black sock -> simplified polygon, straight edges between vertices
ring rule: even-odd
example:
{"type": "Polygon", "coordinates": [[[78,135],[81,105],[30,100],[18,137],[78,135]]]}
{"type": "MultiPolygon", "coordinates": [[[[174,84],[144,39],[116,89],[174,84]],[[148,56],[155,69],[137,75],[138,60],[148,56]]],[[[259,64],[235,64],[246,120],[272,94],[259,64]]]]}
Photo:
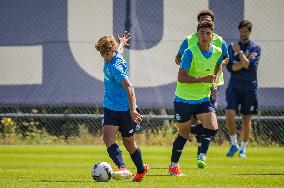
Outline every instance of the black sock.
{"type": "Polygon", "coordinates": [[[191,134],[195,134],[196,139],[198,146],[197,153],[197,157],[200,153],[201,149],[201,136],[203,132],[203,126],[200,122],[200,124],[192,125],[191,128],[191,134]]]}
{"type": "Polygon", "coordinates": [[[198,157],[201,151],[201,135],[203,134],[198,134],[194,137],[196,137],[196,139],[198,146],[197,153],[197,155],[198,157]]]}
{"type": "Polygon", "coordinates": [[[203,129],[203,133],[200,138],[201,138],[201,146],[200,153],[204,153],[206,155],[207,152],[211,141],[213,137],[214,137],[218,130],[213,130],[205,128],[203,129]]]}
{"type": "Polygon", "coordinates": [[[144,173],[144,167],[142,158],[141,151],[138,147],[135,152],[132,154],[130,154],[131,158],[137,169],[137,173],[144,173]]]}
{"type": "Polygon", "coordinates": [[[125,168],[126,166],[123,160],[122,156],[122,152],[117,144],[116,143],[112,145],[107,148],[107,149],[109,156],[119,169],[120,168],[125,168]]]}
{"type": "Polygon", "coordinates": [[[187,139],[179,135],[178,135],[173,144],[172,152],[171,161],[172,162],[177,163],[179,160],[182,153],[183,148],[187,141],[187,139]]]}
{"type": "Polygon", "coordinates": [[[199,135],[197,134],[202,134],[203,132],[203,125],[200,123],[201,124],[191,125],[191,132],[190,130],[191,134],[199,135]]]}

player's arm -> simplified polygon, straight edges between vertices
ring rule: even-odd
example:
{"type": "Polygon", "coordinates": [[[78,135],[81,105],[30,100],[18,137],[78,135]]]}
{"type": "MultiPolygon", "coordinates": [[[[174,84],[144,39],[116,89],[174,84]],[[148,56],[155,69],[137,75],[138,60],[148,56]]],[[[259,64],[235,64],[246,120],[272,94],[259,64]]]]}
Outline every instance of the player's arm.
{"type": "Polygon", "coordinates": [[[228,61],[228,58],[227,58],[224,60],[223,60],[223,56],[221,56],[217,62],[214,70],[214,74],[215,76],[213,82],[212,96],[216,97],[217,89],[217,88],[219,77],[222,71],[223,61],[228,61]]]}
{"type": "Polygon", "coordinates": [[[178,53],[176,56],[175,61],[176,64],[179,65],[180,65],[181,60],[182,56],[183,55],[178,53]]]}
{"type": "Polygon", "coordinates": [[[248,70],[249,69],[255,69],[257,68],[261,53],[261,48],[258,46],[254,46],[251,51],[249,56],[247,57],[250,63],[249,64],[248,70]]]}
{"type": "Polygon", "coordinates": [[[233,72],[238,71],[244,68],[242,64],[240,63],[233,63],[233,61],[234,53],[235,53],[233,48],[233,44],[231,44],[228,49],[229,59],[229,61],[226,67],[229,72],[233,72]]]}
{"type": "Polygon", "coordinates": [[[238,57],[239,55],[241,65],[235,64],[238,65],[234,68],[237,70],[239,70],[243,68],[248,69],[249,65],[249,63],[250,63],[248,59],[245,55],[243,51],[241,49],[238,43],[233,44],[232,46],[234,53],[237,53],[238,57]]]}
{"type": "Polygon", "coordinates": [[[228,64],[229,62],[228,48],[227,44],[223,38],[222,40],[222,58],[223,56],[222,66],[224,66],[228,64]]]}
{"type": "Polygon", "coordinates": [[[142,121],[142,115],[137,112],[136,107],[136,99],[134,89],[132,85],[128,79],[124,79],[121,83],[122,85],[126,90],[128,98],[130,111],[133,121],[137,123],[141,123],[142,121]]]}
{"type": "Polygon", "coordinates": [[[210,75],[203,77],[194,77],[187,74],[188,72],[187,70],[183,69],[179,69],[178,76],[178,81],[181,83],[212,83],[215,78],[215,75],[210,75]]]}
{"type": "Polygon", "coordinates": [[[176,54],[175,63],[178,65],[180,65],[182,57],[184,53],[184,52],[188,47],[188,43],[187,38],[181,43],[177,56],[176,54]]]}
{"type": "MultiPolygon", "coordinates": [[[[216,86],[219,78],[220,73],[221,74],[222,69],[223,57],[221,56],[218,60],[215,67],[214,72],[215,77],[214,80],[213,84],[216,84],[216,86]]],[[[228,57],[227,59],[224,60],[228,61],[228,57]]]]}
{"type": "Polygon", "coordinates": [[[117,35],[119,43],[118,48],[117,46],[117,51],[122,54],[123,54],[124,50],[124,48],[126,45],[130,45],[127,43],[131,37],[130,35],[132,35],[126,31],[125,32],[121,38],[119,35],[117,35]]]}
{"type": "Polygon", "coordinates": [[[238,53],[241,63],[243,66],[243,68],[248,69],[249,67],[250,62],[248,58],[245,56],[244,52],[240,50],[238,53]]]}
{"type": "Polygon", "coordinates": [[[184,51],[184,54],[181,61],[180,68],[178,74],[178,81],[181,83],[203,83],[201,82],[208,83],[212,83],[215,77],[215,75],[209,75],[205,77],[195,77],[188,75],[188,71],[189,72],[192,60],[192,54],[191,50],[188,49],[184,51]]]}

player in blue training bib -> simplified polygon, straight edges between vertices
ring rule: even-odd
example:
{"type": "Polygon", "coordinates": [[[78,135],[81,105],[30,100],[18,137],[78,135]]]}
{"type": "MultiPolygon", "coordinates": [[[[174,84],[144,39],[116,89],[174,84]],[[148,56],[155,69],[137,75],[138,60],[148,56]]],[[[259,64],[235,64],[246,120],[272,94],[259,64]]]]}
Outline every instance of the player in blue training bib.
{"type": "Polygon", "coordinates": [[[136,107],[136,99],[133,87],[128,78],[128,67],[122,55],[124,50],[124,48],[130,38],[130,33],[125,32],[122,38],[118,36],[119,44],[117,48],[115,40],[112,36],[105,36],[99,39],[96,45],[96,48],[100,53],[104,60],[104,117],[102,122],[103,140],[106,146],[109,156],[119,169],[112,174],[113,179],[120,179],[131,178],[132,174],[126,168],[126,166],[122,157],[122,153],[118,145],[116,144],[115,139],[116,134],[119,130],[122,136],[123,143],[130,155],[132,160],[137,168],[137,172],[132,181],[138,182],[142,181],[148,170],[149,166],[143,163],[141,151],[135,142],[134,135],[137,125],[142,122],[142,117],[139,113],[136,107]]]}

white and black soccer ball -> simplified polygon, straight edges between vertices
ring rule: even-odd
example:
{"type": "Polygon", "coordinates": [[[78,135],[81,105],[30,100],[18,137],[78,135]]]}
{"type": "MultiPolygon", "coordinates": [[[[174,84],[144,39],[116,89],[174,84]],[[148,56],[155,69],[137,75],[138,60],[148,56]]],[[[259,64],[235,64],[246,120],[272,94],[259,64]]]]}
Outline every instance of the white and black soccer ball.
{"type": "Polygon", "coordinates": [[[93,168],[91,172],[93,179],[97,182],[106,182],[110,180],[112,172],[113,172],[112,168],[110,164],[106,162],[99,162],[95,164],[94,164],[93,168]]]}

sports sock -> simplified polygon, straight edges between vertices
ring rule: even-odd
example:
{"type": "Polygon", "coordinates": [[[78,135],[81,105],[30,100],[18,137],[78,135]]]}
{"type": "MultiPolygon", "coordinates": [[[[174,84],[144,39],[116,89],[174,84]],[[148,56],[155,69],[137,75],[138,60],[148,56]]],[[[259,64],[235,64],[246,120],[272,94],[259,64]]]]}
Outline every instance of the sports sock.
{"type": "Polygon", "coordinates": [[[238,146],[237,138],[236,134],[234,135],[230,135],[231,143],[233,145],[238,146]]]}
{"type": "Polygon", "coordinates": [[[179,165],[179,163],[177,163],[171,162],[171,167],[178,167],[179,165]]]}
{"type": "Polygon", "coordinates": [[[197,153],[197,157],[200,153],[201,147],[201,137],[203,130],[203,126],[200,122],[200,124],[192,125],[191,128],[191,134],[195,134],[196,139],[198,146],[197,153]]]}
{"type": "Polygon", "coordinates": [[[126,166],[123,160],[122,156],[122,152],[119,147],[115,142],[114,144],[110,146],[107,149],[107,153],[108,151],[109,156],[119,169],[120,168],[125,168],[126,166]]]}
{"type": "Polygon", "coordinates": [[[203,130],[203,134],[201,136],[201,146],[200,153],[202,153],[206,155],[211,141],[214,136],[215,136],[218,131],[219,130],[213,130],[205,128],[203,130]]]}
{"type": "Polygon", "coordinates": [[[200,123],[201,124],[191,125],[191,132],[190,130],[191,134],[193,134],[197,135],[202,133],[203,129],[203,125],[200,123]]]}
{"type": "Polygon", "coordinates": [[[135,152],[132,154],[130,154],[131,158],[137,169],[137,173],[143,173],[144,171],[144,167],[142,158],[141,151],[138,147],[135,152]]]}
{"type": "Polygon", "coordinates": [[[179,160],[182,153],[182,151],[187,141],[187,139],[179,135],[178,135],[173,144],[172,152],[171,161],[172,162],[177,163],[179,160]]]}
{"type": "Polygon", "coordinates": [[[248,142],[241,141],[241,145],[240,150],[242,151],[246,151],[246,147],[248,143],[248,142]]]}

